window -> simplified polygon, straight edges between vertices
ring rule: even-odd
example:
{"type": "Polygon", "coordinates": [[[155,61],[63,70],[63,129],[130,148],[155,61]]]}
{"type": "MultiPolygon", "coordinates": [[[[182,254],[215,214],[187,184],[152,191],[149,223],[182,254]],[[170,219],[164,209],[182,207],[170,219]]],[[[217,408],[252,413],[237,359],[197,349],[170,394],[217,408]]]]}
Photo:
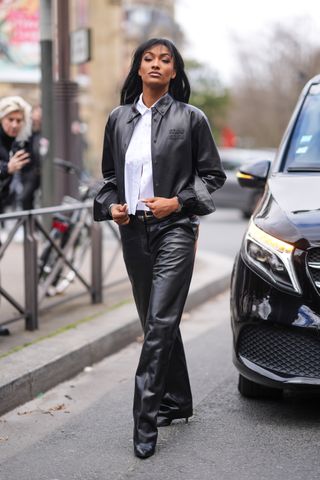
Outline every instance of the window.
{"type": "Polygon", "coordinates": [[[320,85],[313,85],[310,90],[301,110],[290,140],[289,148],[287,154],[285,164],[285,170],[289,172],[310,171],[320,171],[320,85]]]}

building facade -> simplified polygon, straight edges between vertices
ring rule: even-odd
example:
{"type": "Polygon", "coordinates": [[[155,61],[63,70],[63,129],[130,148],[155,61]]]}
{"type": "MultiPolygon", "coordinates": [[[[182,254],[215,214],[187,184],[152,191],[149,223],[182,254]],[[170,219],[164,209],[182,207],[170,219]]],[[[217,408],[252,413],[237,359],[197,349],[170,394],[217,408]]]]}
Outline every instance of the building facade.
{"type": "MultiPolygon", "coordinates": [[[[100,175],[100,163],[104,128],[108,114],[119,102],[121,86],[129,68],[133,52],[137,45],[148,38],[159,36],[169,38],[179,44],[182,38],[181,32],[174,19],[174,0],[69,0],[70,22],[70,31],[89,27],[91,34],[91,60],[83,65],[70,65],[71,79],[78,83],[79,87],[78,95],[80,128],[79,133],[84,137],[86,148],[84,154],[85,163],[96,176],[100,175]]],[[[7,35],[9,44],[11,40],[29,43],[29,48],[38,49],[38,65],[22,69],[10,78],[0,76],[0,97],[7,95],[21,95],[33,105],[40,103],[41,95],[39,82],[40,76],[39,63],[40,59],[39,38],[39,0],[13,0],[9,2],[0,0],[0,20],[6,19],[8,24],[2,23],[0,30],[0,59],[5,56],[6,49],[3,43],[11,21],[12,32],[7,35]],[[23,26],[32,24],[32,33],[26,29],[23,37],[21,33],[23,26]],[[29,15],[27,23],[22,17],[23,13],[29,15]]],[[[5,58],[6,63],[2,71],[9,71],[10,64],[10,58],[5,58]]],[[[52,0],[54,14],[57,0],[52,0]]],[[[20,68],[22,63],[17,59],[20,68]]],[[[53,29],[56,33],[56,23],[53,29]]]]}

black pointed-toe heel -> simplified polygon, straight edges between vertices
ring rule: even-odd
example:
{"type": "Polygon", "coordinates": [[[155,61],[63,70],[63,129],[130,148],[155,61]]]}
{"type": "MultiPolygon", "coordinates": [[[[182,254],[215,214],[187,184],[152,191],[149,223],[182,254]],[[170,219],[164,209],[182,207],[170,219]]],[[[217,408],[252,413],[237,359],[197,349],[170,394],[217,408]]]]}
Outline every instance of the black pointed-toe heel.
{"type": "Polygon", "coordinates": [[[141,459],[145,459],[151,457],[155,452],[156,443],[146,443],[142,444],[134,444],[134,450],[135,456],[136,456],[141,459]]]}
{"type": "Polygon", "coordinates": [[[161,427],[170,426],[173,420],[178,419],[185,419],[185,423],[188,423],[189,418],[193,415],[192,411],[188,412],[177,411],[175,412],[168,412],[167,414],[163,414],[159,413],[157,420],[157,427],[161,427]]]}

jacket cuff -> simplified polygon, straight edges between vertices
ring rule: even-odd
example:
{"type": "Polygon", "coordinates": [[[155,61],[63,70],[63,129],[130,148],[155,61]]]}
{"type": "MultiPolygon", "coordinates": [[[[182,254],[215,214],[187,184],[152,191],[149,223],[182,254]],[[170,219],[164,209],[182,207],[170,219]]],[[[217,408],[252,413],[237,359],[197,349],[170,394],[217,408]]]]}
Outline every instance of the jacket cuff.
{"type": "Polygon", "coordinates": [[[188,206],[188,205],[196,200],[196,196],[194,190],[192,189],[188,189],[181,191],[177,196],[179,202],[182,207],[184,206],[188,206]]]}

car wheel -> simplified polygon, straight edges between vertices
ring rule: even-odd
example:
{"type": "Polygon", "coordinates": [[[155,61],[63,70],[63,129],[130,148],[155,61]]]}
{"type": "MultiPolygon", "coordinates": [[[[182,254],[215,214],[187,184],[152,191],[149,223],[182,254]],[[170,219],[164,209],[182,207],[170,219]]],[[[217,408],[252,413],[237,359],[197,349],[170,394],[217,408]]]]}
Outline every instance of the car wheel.
{"type": "Polygon", "coordinates": [[[258,398],[280,399],[282,396],[282,390],[277,388],[267,387],[254,382],[248,379],[241,375],[239,375],[238,389],[241,395],[248,398],[258,398]]]}

